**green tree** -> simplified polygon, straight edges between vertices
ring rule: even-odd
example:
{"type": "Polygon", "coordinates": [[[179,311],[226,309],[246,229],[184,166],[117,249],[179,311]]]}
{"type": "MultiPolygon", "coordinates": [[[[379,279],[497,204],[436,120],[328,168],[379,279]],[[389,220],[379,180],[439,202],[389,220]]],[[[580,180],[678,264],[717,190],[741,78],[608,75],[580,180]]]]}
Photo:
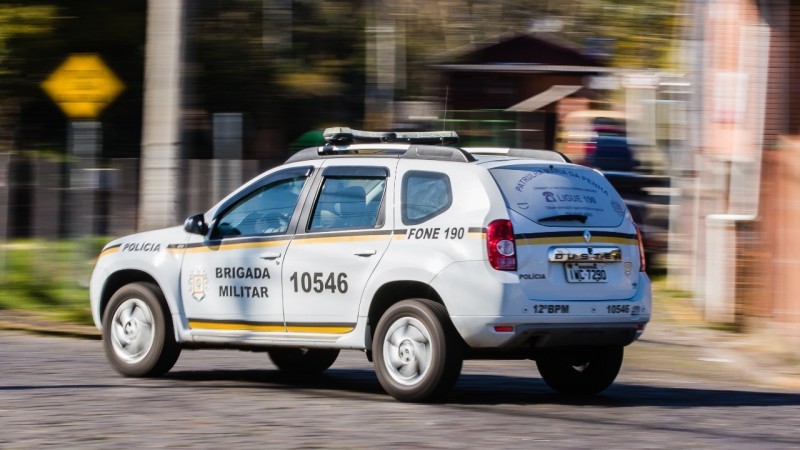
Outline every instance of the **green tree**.
{"type": "Polygon", "coordinates": [[[17,121],[20,105],[25,100],[19,96],[21,88],[25,83],[25,79],[21,75],[19,60],[20,55],[14,51],[14,42],[21,39],[27,39],[45,35],[52,32],[56,11],[56,7],[45,5],[22,6],[5,4],[0,4],[0,97],[4,98],[0,105],[0,151],[10,151],[13,146],[13,139],[17,125],[17,121]]]}
{"type": "Polygon", "coordinates": [[[0,4],[0,75],[7,76],[13,74],[13,69],[8,64],[11,53],[9,41],[21,37],[27,37],[44,34],[52,31],[52,23],[57,9],[53,6],[16,6],[0,4]]]}
{"type": "MultiPolygon", "coordinates": [[[[397,52],[396,83],[391,94],[395,100],[441,96],[431,65],[471,46],[494,42],[503,35],[544,28],[581,46],[592,40],[609,44],[611,65],[624,68],[673,68],[673,42],[683,24],[679,0],[571,0],[265,0],[186,0],[184,87],[186,146],[193,151],[185,156],[210,155],[210,115],[215,112],[244,112],[247,131],[276,130],[289,142],[310,128],[343,123],[358,125],[363,115],[368,70],[372,70],[368,48],[378,31],[375,24],[391,24],[397,52]]],[[[0,148],[9,148],[12,135],[21,148],[64,148],[67,119],[40,88],[40,84],[71,52],[99,53],[127,87],[120,97],[102,113],[106,156],[138,156],[140,142],[146,1],[118,0],[111,2],[88,2],[84,0],[35,0],[0,5],[0,148]]],[[[288,142],[270,142],[279,148],[288,142]]]]}
{"type": "Polygon", "coordinates": [[[251,157],[259,157],[263,144],[284,149],[287,144],[305,131],[338,120],[342,123],[353,123],[360,118],[363,99],[364,70],[363,53],[364,20],[361,1],[353,0],[328,1],[280,0],[265,2],[261,0],[215,0],[187,4],[186,72],[185,103],[192,119],[187,124],[187,141],[197,157],[211,154],[208,129],[211,114],[219,112],[241,112],[245,114],[245,132],[271,130],[269,143],[260,142],[258,148],[244,149],[251,157]]]}
{"type": "Polygon", "coordinates": [[[582,0],[571,16],[570,27],[563,30],[564,35],[578,41],[584,41],[588,38],[592,37],[609,39],[613,44],[610,64],[616,67],[638,69],[677,69],[675,56],[677,39],[681,37],[685,18],[680,9],[683,3],[677,0],[650,0],[646,2],[627,0],[610,0],[594,1],[582,0]]]}
{"type": "Polygon", "coordinates": [[[682,13],[680,0],[577,0],[566,1],[548,0],[500,0],[489,2],[477,0],[383,0],[396,17],[401,29],[399,40],[404,47],[408,66],[408,80],[406,93],[413,96],[438,93],[423,88],[432,84],[427,77],[430,62],[446,60],[449,54],[467,50],[473,46],[495,42],[510,34],[532,31],[546,31],[590,50],[605,49],[608,53],[606,63],[614,67],[636,69],[675,69],[676,38],[680,38],[686,17],[682,13]]]}
{"type": "MultiPolygon", "coordinates": [[[[104,150],[114,156],[138,156],[141,127],[141,87],[143,76],[144,15],[146,2],[139,0],[116,0],[112,2],[88,2],[84,0],[33,0],[22,5],[6,4],[3,10],[8,12],[7,21],[16,25],[7,29],[20,31],[5,38],[5,59],[1,62],[3,73],[0,77],[0,90],[3,94],[6,107],[7,138],[6,145],[21,151],[31,150],[65,152],[68,119],[41,88],[41,83],[72,53],[98,53],[127,87],[121,95],[102,112],[104,150]]],[[[4,34],[7,28],[3,23],[0,34],[4,34]]]]}

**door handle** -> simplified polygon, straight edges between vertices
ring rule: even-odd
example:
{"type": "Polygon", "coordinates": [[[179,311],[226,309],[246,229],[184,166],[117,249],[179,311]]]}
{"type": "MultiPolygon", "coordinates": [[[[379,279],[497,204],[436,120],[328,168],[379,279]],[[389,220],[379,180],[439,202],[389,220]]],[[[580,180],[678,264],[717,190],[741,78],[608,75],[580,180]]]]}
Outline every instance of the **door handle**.
{"type": "Polygon", "coordinates": [[[376,254],[376,250],[372,249],[370,250],[361,250],[354,252],[354,255],[362,257],[367,257],[372,256],[376,254]]]}
{"type": "Polygon", "coordinates": [[[274,260],[280,257],[282,253],[278,252],[270,252],[268,253],[264,253],[259,256],[260,259],[269,260],[274,260]]]}

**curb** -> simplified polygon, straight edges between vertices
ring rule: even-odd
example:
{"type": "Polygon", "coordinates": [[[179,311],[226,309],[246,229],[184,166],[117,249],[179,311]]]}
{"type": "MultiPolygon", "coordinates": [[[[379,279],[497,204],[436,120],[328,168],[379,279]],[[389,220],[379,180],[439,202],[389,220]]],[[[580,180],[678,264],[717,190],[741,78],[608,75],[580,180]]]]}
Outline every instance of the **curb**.
{"type": "Polygon", "coordinates": [[[23,311],[9,310],[0,310],[0,329],[9,330],[22,331],[41,334],[85,339],[100,340],[102,336],[99,330],[92,326],[71,324],[50,319],[38,314],[23,311]]]}
{"type": "Polygon", "coordinates": [[[708,351],[717,352],[720,359],[728,360],[737,365],[739,371],[754,384],[794,391],[800,391],[800,351],[782,344],[779,336],[771,336],[767,339],[757,333],[741,333],[730,331],[713,330],[710,323],[706,322],[692,305],[690,299],[671,298],[673,299],[653,299],[658,302],[658,319],[650,323],[651,335],[645,334],[644,339],[656,343],[666,344],[675,343],[704,348],[708,351]]]}
{"type": "MultiPolygon", "coordinates": [[[[646,332],[643,340],[662,345],[678,344],[708,348],[720,353],[724,358],[736,362],[742,372],[754,382],[771,387],[796,391],[800,390],[800,365],[797,361],[798,356],[785,354],[763,343],[756,342],[755,337],[747,335],[733,335],[714,331],[705,327],[705,323],[689,308],[683,308],[681,302],[664,302],[661,307],[662,320],[650,324],[650,333],[646,332]]],[[[13,330],[45,335],[94,340],[102,340],[101,330],[89,325],[79,325],[51,319],[40,313],[18,310],[0,310],[0,330],[13,330]]]]}

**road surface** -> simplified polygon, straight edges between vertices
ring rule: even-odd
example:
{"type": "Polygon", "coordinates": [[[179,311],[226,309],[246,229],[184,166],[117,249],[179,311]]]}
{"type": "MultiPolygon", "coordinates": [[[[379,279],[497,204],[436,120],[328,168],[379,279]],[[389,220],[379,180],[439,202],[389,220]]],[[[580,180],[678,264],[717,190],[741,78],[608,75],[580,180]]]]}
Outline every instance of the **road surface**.
{"type": "Polygon", "coordinates": [[[161,379],[131,379],[118,376],[106,362],[100,341],[44,336],[14,331],[0,331],[0,449],[78,448],[83,449],[137,448],[420,448],[431,449],[494,448],[735,448],[739,449],[800,448],[800,393],[754,386],[731,362],[695,346],[642,341],[628,348],[625,365],[616,383],[602,395],[586,400],[565,399],[548,390],[531,361],[468,361],[448,403],[428,405],[398,403],[381,390],[372,368],[362,353],[347,350],[323,377],[307,380],[289,379],[276,370],[265,354],[218,350],[184,351],[173,371],[161,379]]]}

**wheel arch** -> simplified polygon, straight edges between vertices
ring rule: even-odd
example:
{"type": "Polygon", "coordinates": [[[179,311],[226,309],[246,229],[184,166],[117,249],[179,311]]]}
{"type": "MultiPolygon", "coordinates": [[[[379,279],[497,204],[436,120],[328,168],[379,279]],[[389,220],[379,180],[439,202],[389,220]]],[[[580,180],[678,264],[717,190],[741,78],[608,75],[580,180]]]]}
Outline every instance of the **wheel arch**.
{"type": "Polygon", "coordinates": [[[370,340],[373,338],[377,324],[384,313],[393,305],[402,300],[413,298],[425,298],[435,302],[441,304],[446,308],[442,299],[438,292],[430,285],[419,281],[409,280],[387,282],[378,289],[373,297],[369,307],[368,315],[369,335],[370,340]]]}
{"type": "Polygon", "coordinates": [[[99,316],[102,320],[109,302],[114,293],[127,284],[138,282],[147,282],[152,283],[160,289],[162,294],[160,298],[164,304],[168,318],[171,312],[168,302],[165,298],[164,290],[153,276],[144,271],[135,269],[123,269],[113,273],[107,278],[102,290],[100,301],[99,316]]]}

